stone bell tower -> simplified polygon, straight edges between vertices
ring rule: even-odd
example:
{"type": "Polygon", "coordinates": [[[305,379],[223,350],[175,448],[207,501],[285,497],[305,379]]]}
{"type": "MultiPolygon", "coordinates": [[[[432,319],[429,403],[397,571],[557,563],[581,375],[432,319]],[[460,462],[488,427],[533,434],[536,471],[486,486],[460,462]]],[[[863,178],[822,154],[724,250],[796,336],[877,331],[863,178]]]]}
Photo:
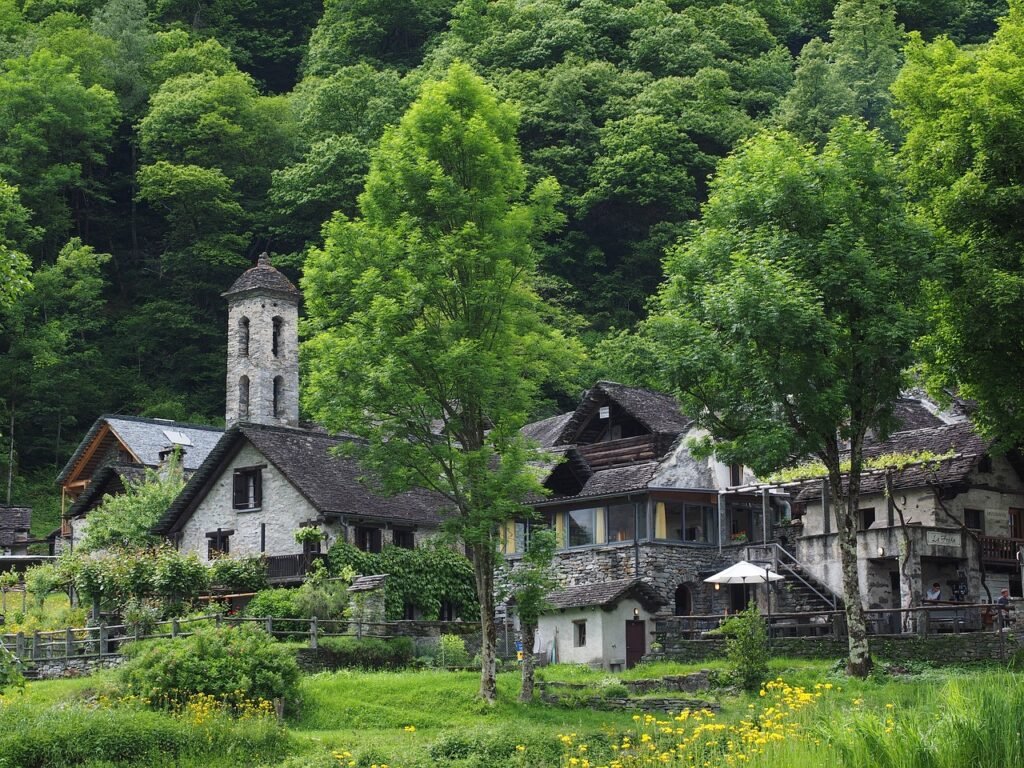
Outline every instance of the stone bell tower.
{"type": "Polygon", "coordinates": [[[226,419],[228,426],[238,422],[249,422],[270,425],[299,426],[298,388],[299,384],[297,321],[300,293],[288,279],[271,265],[267,253],[259,255],[257,265],[243,273],[223,296],[228,300],[228,330],[226,419]]]}

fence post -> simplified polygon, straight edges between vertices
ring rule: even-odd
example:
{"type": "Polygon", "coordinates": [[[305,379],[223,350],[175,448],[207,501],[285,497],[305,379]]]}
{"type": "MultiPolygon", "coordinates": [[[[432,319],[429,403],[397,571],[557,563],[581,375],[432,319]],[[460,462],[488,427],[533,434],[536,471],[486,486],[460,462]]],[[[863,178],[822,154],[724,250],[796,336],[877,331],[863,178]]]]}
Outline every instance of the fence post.
{"type": "Polygon", "coordinates": [[[108,630],[106,624],[100,624],[99,629],[99,651],[100,655],[107,655],[109,652],[109,645],[108,630]]]}
{"type": "Polygon", "coordinates": [[[74,655],[75,638],[71,628],[66,628],[65,645],[65,652],[67,657],[70,657],[74,655]]]}
{"type": "Polygon", "coordinates": [[[310,648],[314,650],[318,648],[318,636],[317,617],[313,616],[310,621],[310,648]]]}
{"type": "Polygon", "coordinates": [[[25,640],[25,636],[23,632],[18,632],[16,636],[15,643],[16,654],[20,660],[25,656],[26,645],[25,640]]]}
{"type": "Polygon", "coordinates": [[[33,660],[41,658],[40,635],[38,630],[33,632],[31,656],[33,660]]]}
{"type": "Polygon", "coordinates": [[[173,618],[171,622],[171,632],[172,638],[177,638],[180,633],[180,624],[178,618],[173,618]]]}
{"type": "Polygon", "coordinates": [[[222,620],[222,616],[219,612],[215,614],[215,625],[220,628],[222,620]]]}
{"type": "Polygon", "coordinates": [[[267,634],[273,637],[273,617],[267,616],[265,620],[265,630],[267,634]]]}

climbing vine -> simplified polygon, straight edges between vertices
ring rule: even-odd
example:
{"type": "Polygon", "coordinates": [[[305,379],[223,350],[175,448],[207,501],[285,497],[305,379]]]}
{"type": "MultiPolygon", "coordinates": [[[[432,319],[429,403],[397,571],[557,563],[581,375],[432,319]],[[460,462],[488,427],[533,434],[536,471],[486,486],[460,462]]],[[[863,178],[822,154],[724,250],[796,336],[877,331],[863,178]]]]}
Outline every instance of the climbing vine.
{"type": "Polygon", "coordinates": [[[340,542],[331,547],[328,556],[329,568],[332,575],[340,573],[345,566],[350,566],[359,575],[388,574],[386,585],[386,614],[389,621],[403,618],[405,606],[410,605],[419,610],[425,619],[431,620],[439,618],[443,601],[452,604],[456,614],[465,618],[475,617],[477,610],[472,568],[468,560],[462,555],[445,546],[428,544],[415,550],[386,545],[380,553],[365,552],[345,542],[340,542]]]}

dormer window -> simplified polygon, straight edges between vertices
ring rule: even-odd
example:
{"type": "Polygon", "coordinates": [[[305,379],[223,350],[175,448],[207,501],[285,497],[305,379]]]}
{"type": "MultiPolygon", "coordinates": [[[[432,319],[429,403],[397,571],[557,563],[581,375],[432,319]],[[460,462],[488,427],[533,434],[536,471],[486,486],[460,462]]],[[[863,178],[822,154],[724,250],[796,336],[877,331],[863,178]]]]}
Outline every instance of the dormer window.
{"type": "Polygon", "coordinates": [[[248,317],[243,316],[239,319],[237,332],[238,350],[239,357],[249,357],[250,322],[248,317]]]}
{"type": "Polygon", "coordinates": [[[271,349],[273,357],[278,357],[283,350],[283,337],[282,335],[284,324],[283,318],[279,316],[272,317],[272,340],[271,349]]]}

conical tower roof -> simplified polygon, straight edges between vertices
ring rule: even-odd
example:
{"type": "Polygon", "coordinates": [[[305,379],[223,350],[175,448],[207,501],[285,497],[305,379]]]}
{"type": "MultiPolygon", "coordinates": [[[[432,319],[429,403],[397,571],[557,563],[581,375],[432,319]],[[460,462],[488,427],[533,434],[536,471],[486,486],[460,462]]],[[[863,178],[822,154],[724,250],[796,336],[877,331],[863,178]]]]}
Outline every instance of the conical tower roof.
{"type": "Polygon", "coordinates": [[[259,257],[256,265],[248,270],[240,276],[223,296],[228,297],[239,293],[258,290],[268,291],[296,298],[301,294],[288,278],[271,265],[268,254],[264,252],[259,257]]]}

